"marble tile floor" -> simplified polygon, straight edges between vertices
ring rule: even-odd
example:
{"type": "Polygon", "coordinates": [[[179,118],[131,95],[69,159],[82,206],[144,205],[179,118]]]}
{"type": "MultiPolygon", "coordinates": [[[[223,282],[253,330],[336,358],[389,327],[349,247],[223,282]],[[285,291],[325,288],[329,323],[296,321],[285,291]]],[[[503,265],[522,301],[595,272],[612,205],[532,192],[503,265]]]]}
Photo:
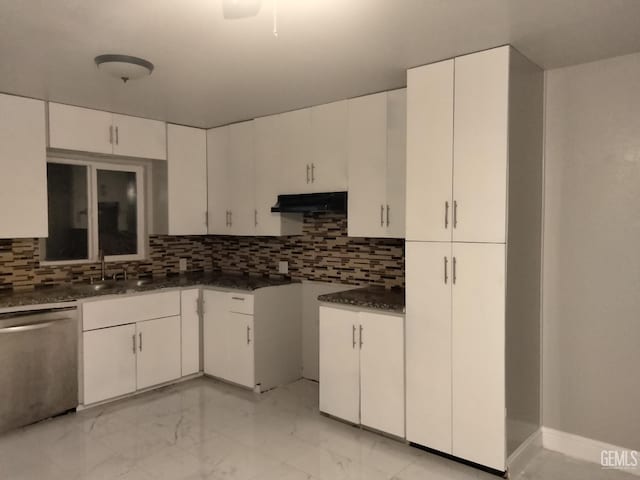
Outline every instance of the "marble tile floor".
{"type": "MultiPolygon", "coordinates": [[[[317,410],[318,384],[302,380],[260,395],[206,378],[201,378],[117,402],[49,420],[0,436],[0,480],[288,480],[391,480],[489,480],[497,477],[410,447],[398,442],[322,416],[317,410]]],[[[598,466],[572,460],[554,453],[542,451],[519,478],[523,480],[550,480],[593,479],[632,480],[638,478],[618,471],[604,471],[598,466]]]]}

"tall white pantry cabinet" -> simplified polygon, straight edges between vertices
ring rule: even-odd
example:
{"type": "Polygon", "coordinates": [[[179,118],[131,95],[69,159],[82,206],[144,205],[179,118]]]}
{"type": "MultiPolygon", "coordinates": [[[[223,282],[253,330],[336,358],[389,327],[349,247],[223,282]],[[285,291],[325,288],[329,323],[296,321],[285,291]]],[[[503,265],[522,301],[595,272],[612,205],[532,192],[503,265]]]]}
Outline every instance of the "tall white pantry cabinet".
{"type": "Polygon", "coordinates": [[[502,472],[508,468],[508,456],[539,427],[540,351],[540,283],[542,167],[543,71],[512,48],[504,46],[408,70],[407,98],[406,309],[407,441],[502,472]]]}

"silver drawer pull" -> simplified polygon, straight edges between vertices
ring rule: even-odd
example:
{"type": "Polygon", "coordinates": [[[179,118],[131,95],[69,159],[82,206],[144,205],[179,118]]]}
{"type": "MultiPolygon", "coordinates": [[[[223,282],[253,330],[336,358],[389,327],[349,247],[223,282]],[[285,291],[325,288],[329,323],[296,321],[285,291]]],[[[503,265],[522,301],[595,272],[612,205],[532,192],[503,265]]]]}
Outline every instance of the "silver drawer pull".
{"type": "Polygon", "coordinates": [[[132,338],[133,353],[135,356],[137,348],[136,343],[136,335],[134,334],[133,333],[132,338]]]}
{"type": "Polygon", "coordinates": [[[355,339],[356,331],[356,327],[354,324],[352,327],[352,348],[355,349],[356,345],[356,337],[355,339]]]}
{"type": "Polygon", "coordinates": [[[247,345],[249,345],[251,341],[250,338],[251,327],[247,326],[247,345]]]}
{"type": "Polygon", "coordinates": [[[445,255],[444,260],[444,284],[447,284],[448,282],[448,259],[445,255]]]}
{"type": "Polygon", "coordinates": [[[238,297],[234,296],[233,295],[232,300],[244,301],[246,299],[243,297],[238,297]]]}
{"type": "Polygon", "coordinates": [[[140,331],[139,336],[139,351],[142,352],[142,334],[140,331]]]}

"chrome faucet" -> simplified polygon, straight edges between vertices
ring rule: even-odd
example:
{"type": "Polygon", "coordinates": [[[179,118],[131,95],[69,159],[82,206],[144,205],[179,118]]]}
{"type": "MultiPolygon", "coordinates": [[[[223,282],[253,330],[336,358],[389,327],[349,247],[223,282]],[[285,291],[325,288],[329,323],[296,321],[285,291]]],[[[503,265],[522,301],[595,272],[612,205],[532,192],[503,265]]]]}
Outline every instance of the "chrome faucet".
{"type": "Polygon", "coordinates": [[[101,264],[101,280],[103,283],[106,279],[106,268],[104,251],[101,248],[99,251],[99,260],[101,264]]]}

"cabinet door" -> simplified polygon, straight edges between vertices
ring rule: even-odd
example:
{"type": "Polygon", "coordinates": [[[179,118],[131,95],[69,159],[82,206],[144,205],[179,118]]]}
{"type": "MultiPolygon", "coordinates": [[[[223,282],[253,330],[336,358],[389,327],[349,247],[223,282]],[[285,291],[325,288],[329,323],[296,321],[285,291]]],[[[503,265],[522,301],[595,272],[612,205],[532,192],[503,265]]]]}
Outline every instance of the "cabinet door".
{"type": "Polygon", "coordinates": [[[45,115],[44,102],[20,97],[0,94],[0,157],[2,164],[2,172],[0,179],[0,238],[47,237],[48,233],[47,206],[47,176],[45,115]]]}
{"type": "Polygon", "coordinates": [[[112,154],[115,140],[115,132],[113,128],[113,115],[107,112],[49,102],[49,146],[53,148],[100,153],[112,154]]]}
{"type": "Polygon", "coordinates": [[[118,155],[166,160],[167,156],[167,148],[166,125],[164,122],[136,117],[114,114],[113,117],[113,124],[116,129],[113,148],[113,153],[118,155]]]}
{"type": "Polygon", "coordinates": [[[399,437],[405,437],[404,329],[404,318],[400,316],[385,315],[367,312],[361,312],[360,317],[360,358],[361,420],[362,424],[399,437]]]}
{"type": "Polygon", "coordinates": [[[175,316],[140,322],[136,324],[138,344],[137,367],[137,388],[142,389],[181,377],[181,327],[180,316],[175,316]]]}
{"type": "Polygon", "coordinates": [[[452,259],[450,242],[406,242],[406,322],[407,440],[451,455],[452,449],[451,420],[452,416],[451,375],[451,301],[452,259]]]}
{"type": "Polygon", "coordinates": [[[182,359],[181,366],[181,374],[184,376],[196,373],[200,370],[200,320],[199,313],[200,289],[190,289],[181,291],[181,355],[182,359]]]}
{"type": "Polygon", "coordinates": [[[280,187],[283,172],[282,165],[282,146],[280,142],[281,116],[275,115],[255,119],[255,198],[256,218],[255,235],[276,236],[302,233],[302,215],[281,214],[271,212],[271,208],[276,202],[280,187]]]}
{"type": "Polygon", "coordinates": [[[349,114],[348,173],[349,183],[348,206],[348,236],[381,237],[386,235],[385,219],[386,209],[386,168],[387,154],[386,119],[387,97],[385,92],[349,100],[349,114]]]}
{"type": "Polygon", "coordinates": [[[227,321],[225,329],[227,351],[225,373],[223,378],[237,384],[245,386],[253,389],[255,385],[254,344],[254,339],[253,316],[234,312],[229,312],[226,317],[227,321]]]}
{"type": "Polygon", "coordinates": [[[450,60],[408,70],[407,105],[407,135],[406,240],[427,241],[451,241],[452,217],[453,118],[454,100],[454,60],[450,60]]]}
{"type": "Polygon", "coordinates": [[[136,332],[135,323],[121,326],[83,332],[84,403],[86,405],[136,391],[136,332]]]}
{"type": "Polygon", "coordinates": [[[204,372],[209,375],[224,378],[226,365],[226,348],[228,333],[226,330],[227,326],[228,304],[228,293],[210,290],[203,290],[203,338],[204,360],[204,372]]]}
{"type": "Polygon", "coordinates": [[[282,148],[282,180],[279,193],[284,194],[311,193],[313,185],[311,183],[310,170],[312,146],[311,119],[311,109],[308,108],[285,113],[280,115],[281,126],[280,137],[282,148]]]}
{"type": "Polygon", "coordinates": [[[207,233],[207,143],[205,130],[169,124],[167,128],[168,142],[168,230],[170,235],[198,235],[207,233]]]}
{"type": "Polygon", "coordinates": [[[229,193],[231,201],[230,210],[230,233],[234,235],[254,235],[256,219],[254,184],[255,169],[254,164],[254,121],[250,121],[230,125],[229,162],[229,193]]]}
{"type": "Polygon", "coordinates": [[[207,130],[207,174],[208,196],[208,234],[229,234],[230,230],[228,219],[228,214],[230,207],[229,173],[229,139],[230,127],[226,126],[207,130]]]}
{"type": "Polygon", "coordinates": [[[320,306],[319,333],[320,338],[319,405],[320,411],[348,421],[354,423],[360,423],[360,411],[359,353],[358,334],[359,322],[358,313],[352,311],[320,306]]]}
{"type": "Polygon", "coordinates": [[[387,203],[385,212],[386,236],[393,238],[405,238],[405,219],[406,173],[406,89],[392,91],[387,93],[387,153],[386,176],[386,199],[387,203]]]}
{"type": "Polygon", "coordinates": [[[453,256],[455,263],[453,294],[453,341],[452,364],[453,378],[453,455],[503,471],[505,466],[505,244],[453,244],[453,256]]]}
{"type": "Polygon", "coordinates": [[[348,114],[347,101],[341,101],[312,107],[311,112],[312,145],[311,168],[311,176],[312,192],[334,192],[347,190],[347,134],[348,114]]]}
{"type": "Polygon", "coordinates": [[[457,206],[456,224],[453,234],[454,241],[475,242],[506,242],[506,206],[507,178],[509,46],[455,58],[455,81],[454,200],[457,206]]]}

